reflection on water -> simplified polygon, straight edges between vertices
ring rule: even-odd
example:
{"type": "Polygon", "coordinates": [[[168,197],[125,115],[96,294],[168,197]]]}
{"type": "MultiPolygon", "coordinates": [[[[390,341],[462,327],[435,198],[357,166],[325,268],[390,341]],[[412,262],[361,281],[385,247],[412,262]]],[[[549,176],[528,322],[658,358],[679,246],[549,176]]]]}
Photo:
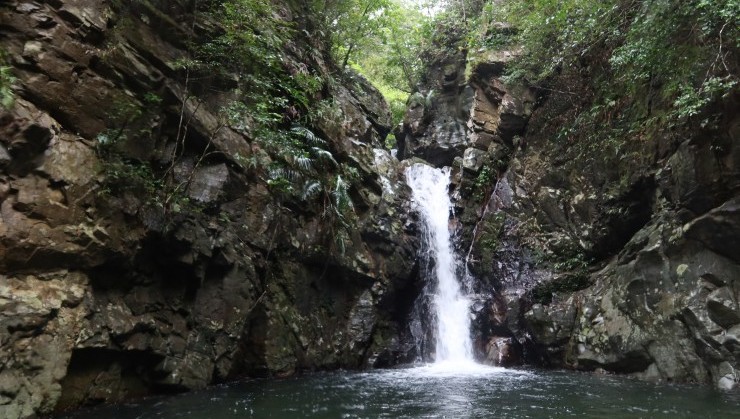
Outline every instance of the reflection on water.
{"type": "Polygon", "coordinates": [[[425,367],[357,373],[324,373],[282,380],[255,380],[167,398],[150,399],[127,405],[96,408],[65,416],[70,419],[90,419],[205,418],[212,419],[235,418],[493,418],[537,418],[585,416],[595,418],[737,418],[740,407],[740,394],[718,392],[703,387],[651,384],[618,377],[588,375],[575,373],[516,370],[480,366],[476,364],[458,365],[433,364],[425,367]]]}

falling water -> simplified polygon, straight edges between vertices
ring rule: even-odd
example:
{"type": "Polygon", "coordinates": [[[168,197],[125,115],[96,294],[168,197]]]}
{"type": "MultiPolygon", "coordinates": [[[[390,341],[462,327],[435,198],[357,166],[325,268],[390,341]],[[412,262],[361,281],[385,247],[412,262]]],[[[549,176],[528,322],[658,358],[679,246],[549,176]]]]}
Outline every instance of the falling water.
{"type": "Polygon", "coordinates": [[[473,359],[470,332],[470,301],[461,291],[461,287],[456,274],[459,263],[452,247],[449,225],[449,218],[452,207],[448,193],[450,181],[450,168],[438,169],[422,164],[415,164],[406,170],[407,182],[412,189],[412,198],[421,216],[423,231],[430,257],[434,262],[434,270],[429,274],[434,274],[437,286],[432,299],[436,316],[436,363],[472,363],[473,359]]]}

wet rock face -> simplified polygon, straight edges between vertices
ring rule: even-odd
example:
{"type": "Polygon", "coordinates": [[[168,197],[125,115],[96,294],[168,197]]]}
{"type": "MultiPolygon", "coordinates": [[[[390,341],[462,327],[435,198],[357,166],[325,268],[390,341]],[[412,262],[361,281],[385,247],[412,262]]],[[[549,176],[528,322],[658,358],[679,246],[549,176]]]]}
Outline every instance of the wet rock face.
{"type": "MultiPolygon", "coordinates": [[[[389,129],[389,112],[377,92],[359,79],[330,91],[346,122],[313,127],[328,141],[337,161],[355,166],[362,180],[350,189],[358,220],[342,254],[332,245],[333,234],[320,213],[295,202],[277,203],[265,182],[243,164],[243,160],[267,158],[248,136],[221,123],[218,114],[225,97],[201,93],[198,86],[187,86],[174,62],[187,56],[189,29],[175,22],[192,22],[186,2],[132,3],[78,0],[46,2],[9,1],[3,4],[0,19],[2,45],[15,69],[17,98],[12,109],[0,111],[0,352],[0,417],[17,418],[88,404],[117,401],[161,391],[184,391],[245,375],[287,375],[301,370],[365,367],[391,351],[397,360],[404,356],[398,337],[415,267],[416,241],[406,222],[408,192],[401,181],[398,163],[379,143],[389,129]],[[162,190],[165,176],[183,186],[179,194],[162,190]],[[123,156],[128,165],[108,159],[112,151],[123,156]]],[[[330,62],[306,62],[320,71],[328,71],[330,62]]]]}
{"type": "MultiPolygon", "coordinates": [[[[496,155],[488,149],[494,144],[509,148],[513,147],[513,138],[522,133],[527,120],[533,109],[535,98],[531,89],[515,86],[506,86],[498,79],[507,58],[493,57],[491,62],[485,61],[475,65],[469,78],[465,77],[467,56],[464,52],[457,52],[450,56],[435,56],[427,70],[427,82],[421,91],[411,96],[408,109],[401,128],[396,134],[400,158],[418,157],[438,167],[452,166],[455,158],[465,155],[464,162],[468,170],[477,173],[485,162],[484,154],[496,155]]],[[[449,40],[452,46],[457,40],[449,40]]]]}
{"type": "Polygon", "coordinates": [[[737,346],[732,330],[739,322],[735,279],[739,273],[737,260],[717,253],[704,243],[695,241],[690,236],[718,221],[728,215],[737,221],[723,225],[734,233],[738,231],[737,203],[733,200],[684,226],[665,223],[647,226],[644,236],[638,237],[644,246],[634,253],[623,255],[596,275],[596,283],[593,287],[577,293],[567,300],[555,302],[545,307],[537,305],[525,315],[539,341],[555,353],[564,349],[573,351],[570,358],[556,354],[564,363],[585,368],[601,367],[609,371],[634,374],[645,378],[709,383],[726,388],[737,379],[727,366],[738,365],[737,346]],[[566,330],[563,339],[551,334],[551,330],[566,330]],[[571,307],[577,307],[575,314],[564,317],[559,313],[574,311],[571,307]]]}

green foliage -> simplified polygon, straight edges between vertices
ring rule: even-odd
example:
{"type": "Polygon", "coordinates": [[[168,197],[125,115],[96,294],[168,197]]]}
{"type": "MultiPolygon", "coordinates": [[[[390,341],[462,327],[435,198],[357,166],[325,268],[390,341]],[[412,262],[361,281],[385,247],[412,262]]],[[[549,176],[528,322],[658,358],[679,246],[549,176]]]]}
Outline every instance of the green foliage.
{"type": "Polygon", "coordinates": [[[152,92],[148,92],[144,94],[143,101],[146,106],[151,107],[159,107],[162,103],[162,98],[157,94],[152,92]]]}
{"type": "Polygon", "coordinates": [[[532,290],[532,298],[534,302],[538,302],[544,304],[549,304],[555,294],[562,293],[570,293],[586,288],[591,285],[590,275],[588,269],[591,261],[585,256],[582,249],[575,246],[569,248],[561,249],[560,253],[556,255],[539,255],[538,262],[543,263],[543,262],[550,263],[552,267],[555,271],[560,273],[556,278],[550,281],[539,285],[532,290]]]}
{"type": "Polygon", "coordinates": [[[498,249],[500,238],[503,233],[506,219],[506,214],[503,212],[497,212],[485,222],[479,239],[479,247],[482,251],[482,258],[485,265],[488,266],[493,261],[494,253],[498,249]]]}
{"type": "Polygon", "coordinates": [[[146,109],[141,106],[135,99],[127,96],[122,96],[112,102],[107,117],[106,123],[109,128],[99,133],[96,138],[98,155],[106,159],[117,159],[121,158],[117,147],[130,138],[140,135],[147,135],[151,131],[147,129],[137,130],[135,122],[143,117],[146,109]]]}
{"type": "MultiPolygon", "coordinates": [[[[325,89],[332,80],[320,76],[321,66],[312,64],[310,55],[297,60],[295,39],[306,33],[284,19],[271,0],[215,0],[202,2],[198,6],[196,20],[207,22],[211,31],[190,40],[191,56],[176,63],[188,91],[187,105],[201,106],[198,92],[208,89],[226,89],[225,96],[235,98],[221,109],[217,126],[209,135],[216,136],[219,129],[228,126],[251,139],[254,153],[246,157],[236,155],[234,159],[249,175],[264,181],[279,204],[296,210],[318,213],[327,220],[328,232],[341,250],[352,235],[356,221],[351,193],[360,176],[356,169],[335,159],[330,146],[312,127],[328,127],[343,120],[342,109],[331,99],[325,99],[325,89]]],[[[189,107],[182,105],[175,147],[166,160],[168,168],[133,157],[126,150],[128,140],[142,140],[151,135],[152,115],[160,113],[163,99],[155,93],[147,93],[136,98],[124,97],[112,103],[107,122],[108,129],[98,134],[98,152],[103,162],[103,193],[113,195],[127,193],[140,198],[142,203],[163,209],[164,214],[198,211],[197,203],[188,200],[187,191],[193,176],[177,174],[177,165],[182,156],[192,153],[195,142],[188,141],[189,107]]],[[[195,168],[213,152],[209,142],[194,160],[195,168]]],[[[314,52],[312,58],[318,61],[325,59],[314,52]]]]}
{"type": "MultiPolygon", "coordinates": [[[[394,126],[402,121],[406,110],[407,100],[409,96],[407,92],[401,90],[393,87],[382,81],[375,81],[374,84],[385,98],[389,105],[391,111],[392,121],[394,126]]],[[[361,73],[365,71],[358,67],[358,68],[361,73]]]]}
{"type": "Polygon", "coordinates": [[[361,68],[361,72],[387,89],[391,89],[396,92],[404,92],[406,97],[417,90],[424,63],[421,60],[421,51],[427,41],[423,36],[424,30],[430,21],[416,9],[406,6],[402,3],[392,3],[386,10],[387,19],[386,24],[377,34],[371,45],[357,53],[355,59],[356,64],[361,68]]]}
{"type": "Polygon", "coordinates": [[[332,98],[322,100],[314,104],[308,111],[306,118],[307,122],[314,125],[323,124],[331,127],[336,130],[343,119],[342,111],[340,107],[332,98]]]}
{"type": "Polygon", "coordinates": [[[8,109],[13,105],[15,96],[13,91],[12,86],[15,81],[15,78],[12,73],[12,67],[6,64],[5,53],[0,49],[0,107],[8,109]]]}
{"type": "Polygon", "coordinates": [[[106,122],[109,128],[97,134],[96,151],[102,162],[101,169],[103,178],[99,194],[108,197],[114,196],[118,197],[128,194],[137,198],[144,205],[160,209],[165,213],[192,212],[200,209],[196,203],[190,201],[183,188],[170,186],[160,174],[156,173],[149,162],[129,157],[125,151],[127,142],[131,140],[152,139],[151,121],[161,112],[162,99],[157,94],[150,92],[142,96],[142,103],[128,96],[123,96],[112,103],[106,122]]]}
{"type": "Polygon", "coordinates": [[[397,148],[398,144],[397,145],[397,140],[394,133],[390,132],[386,137],[384,141],[384,145],[387,150],[392,150],[397,148]]]}
{"type": "Polygon", "coordinates": [[[159,210],[163,215],[183,213],[188,214],[200,213],[204,208],[204,204],[190,199],[184,188],[172,187],[163,178],[153,171],[152,166],[147,162],[115,156],[104,161],[102,167],[103,181],[101,187],[98,191],[98,195],[108,198],[113,197],[121,197],[127,194],[138,199],[141,205],[159,210]]]}
{"type": "Polygon", "coordinates": [[[282,200],[297,200],[309,205],[318,205],[324,218],[328,220],[335,236],[340,237],[349,237],[354,219],[354,207],[350,194],[351,182],[359,180],[359,174],[355,168],[338,163],[331,152],[326,149],[327,143],[303,126],[295,125],[288,132],[276,131],[258,138],[258,143],[275,157],[266,172],[268,185],[271,191],[282,200]]]}
{"type": "Polygon", "coordinates": [[[496,177],[496,171],[492,169],[489,165],[484,165],[480,170],[473,182],[472,191],[473,198],[477,201],[483,201],[488,195],[495,185],[496,177]]]}
{"type": "Polygon", "coordinates": [[[463,23],[468,24],[475,23],[475,19],[479,15],[481,10],[487,2],[484,0],[443,0],[436,3],[441,7],[444,8],[445,12],[462,20],[463,23]]]}
{"type": "MultiPolygon", "coordinates": [[[[124,151],[126,145],[129,141],[154,140],[155,133],[150,128],[161,112],[162,100],[156,93],[150,92],[144,95],[141,102],[127,95],[122,95],[111,102],[106,120],[108,128],[99,133],[96,137],[96,151],[104,163],[104,191],[111,191],[118,192],[125,188],[124,181],[126,174],[131,174],[131,183],[141,186],[145,177],[141,167],[144,163],[134,159],[129,159],[124,151]]],[[[164,190],[164,183],[161,188],[143,188],[142,192],[151,193],[147,198],[155,199],[155,195],[164,190]]]]}
{"type": "Polygon", "coordinates": [[[313,11],[323,18],[321,26],[327,35],[335,61],[343,68],[349,66],[359,72],[380,90],[390,105],[394,126],[402,120],[409,95],[418,91],[425,66],[424,55],[447,43],[447,39],[441,35],[450,30],[461,31],[466,24],[475,24],[477,15],[485,2],[481,0],[426,0],[420,1],[398,0],[313,0],[310,4],[313,11]]]}
{"type": "Polygon", "coordinates": [[[554,269],[560,271],[579,271],[587,268],[588,264],[587,260],[582,252],[574,252],[571,256],[566,258],[555,261],[553,265],[554,269]]]}
{"type": "Polygon", "coordinates": [[[363,75],[381,92],[390,105],[393,125],[397,124],[402,120],[409,94],[416,90],[421,72],[420,48],[423,42],[421,31],[426,20],[417,8],[399,0],[354,0],[352,1],[313,1],[312,5],[314,12],[320,14],[324,20],[324,28],[329,35],[332,54],[335,60],[342,68],[349,66],[363,75]]]}
{"type": "Polygon", "coordinates": [[[640,129],[647,123],[672,124],[681,123],[701,114],[709,105],[738,86],[738,50],[740,46],[740,3],[735,0],[690,0],[678,2],[669,0],[566,0],[562,1],[546,0],[525,1],[519,0],[506,3],[490,18],[513,23],[519,31],[517,41],[524,47],[522,57],[510,72],[510,79],[523,79],[535,85],[545,85],[550,77],[567,72],[585,75],[604,74],[603,78],[593,78],[594,106],[590,113],[597,115],[597,121],[607,114],[606,108],[622,105],[615,99],[619,96],[644,97],[649,106],[639,109],[633,107],[633,113],[626,117],[633,128],[640,129]],[[652,115],[653,106],[663,102],[670,113],[662,116],[652,115]]]}
{"type": "MultiPolygon", "coordinates": [[[[306,33],[283,19],[270,0],[228,0],[212,3],[208,9],[211,16],[224,31],[206,43],[194,46],[194,60],[184,63],[187,70],[221,77],[226,80],[236,80],[236,87],[232,92],[237,99],[222,109],[223,121],[229,126],[249,136],[260,149],[248,158],[237,157],[237,161],[266,182],[272,194],[282,204],[309,211],[318,210],[328,221],[332,237],[348,238],[354,221],[354,207],[350,196],[351,182],[357,178],[355,169],[336,160],[327,142],[308,127],[317,126],[328,128],[343,121],[342,109],[331,99],[322,99],[325,85],[335,82],[330,78],[323,79],[310,62],[299,62],[287,53],[296,50],[294,39],[306,33]]],[[[369,28],[357,20],[346,21],[347,13],[354,12],[343,2],[325,1],[322,6],[340,13],[322,15],[329,20],[319,24],[319,28],[331,33],[328,29],[333,25],[340,24],[347,30],[354,24],[361,24],[363,31],[369,28]]],[[[359,42],[360,38],[354,37],[349,42],[359,42]]],[[[313,58],[324,59],[315,52],[313,58]]],[[[336,47],[333,53],[338,54],[341,49],[336,47]]],[[[311,60],[310,54],[304,59],[311,60]]]]}
{"type": "Polygon", "coordinates": [[[316,15],[322,17],[321,27],[325,29],[328,35],[333,55],[337,63],[344,67],[348,65],[351,58],[360,51],[369,51],[381,35],[390,25],[391,10],[397,6],[394,0],[315,0],[310,2],[311,8],[316,15]]]}
{"type": "Polygon", "coordinates": [[[227,0],[210,7],[209,13],[223,30],[221,34],[204,43],[193,46],[195,59],[184,63],[185,67],[192,70],[237,80],[236,101],[224,109],[225,118],[232,127],[258,136],[267,131],[276,131],[287,120],[297,120],[308,112],[317,93],[323,88],[324,82],[321,77],[305,65],[291,66],[283,53],[296,34],[294,26],[280,17],[269,0],[227,0]]]}
{"type": "Polygon", "coordinates": [[[164,185],[162,181],[156,177],[152,171],[151,166],[143,162],[132,160],[128,160],[121,158],[107,160],[103,167],[103,172],[105,181],[102,188],[101,193],[108,195],[117,196],[125,192],[129,191],[152,202],[156,201],[156,198],[163,189],[164,185]]]}
{"type": "Polygon", "coordinates": [[[288,23],[275,16],[270,2],[266,0],[228,0],[220,2],[211,8],[210,13],[223,29],[223,34],[198,47],[198,59],[207,65],[217,63],[228,72],[235,72],[247,78],[247,83],[254,83],[252,87],[264,87],[265,81],[260,78],[280,69],[280,52],[285,40],[291,36],[291,29],[288,23]]]}

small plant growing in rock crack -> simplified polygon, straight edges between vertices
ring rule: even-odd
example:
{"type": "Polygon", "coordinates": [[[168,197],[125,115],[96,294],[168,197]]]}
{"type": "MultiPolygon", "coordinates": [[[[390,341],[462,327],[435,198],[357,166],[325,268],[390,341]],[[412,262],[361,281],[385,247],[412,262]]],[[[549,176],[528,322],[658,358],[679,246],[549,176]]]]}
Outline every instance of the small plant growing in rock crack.
{"type": "Polygon", "coordinates": [[[107,120],[108,128],[97,135],[96,151],[102,162],[103,181],[98,193],[103,196],[113,196],[120,197],[127,194],[138,200],[144,205],[160,208],[164,213],[197,212],[203,209],[196,203],[192,202],[183,189],[174,187],[167,182],[165,177],[157,173],[151,163],[129,155],[126,149],[130,142],[140,142],[155,141],[156,130],[150,129],[161,111],[162,98],[154,92],[149,92],[142,96],[140,101],[133,97],[123,96],[113,102],[107,120]]]}
{"type": "Polygon", "coordinates": [[[124,191],[137,191],[146,197],[157,192],[161,186],[157,181],[149,165],[136,159],[126,158],[120,147],[126,140],[139,134],[133,124],[137,120],[144,114],[143,108],[135,99],[124,96],[113,102],[107,121],[108,128],[97,135],[96,150],[103,163],[104,180],[100,193],[114,195],[124,191]]]}
{"type": "Polygon", "coordinates": [[[483,224],[483,228],[479,243],[479,248],[486,253],[483,255],[488,255],[490,259],[495,251],[497,250],[500,243],[500,238],[503,233],[506,219],[506,213],[499,211],[483,224]]]}
{"type": "Polygon", "coordinates": [[[4,51],[0,49],[0,107],[7,109],[11,108],[14,102],[15,97],[12,86],[16,80],[12,72],[12,68],[7,62],[4,51]]]}
{"type": "Polygon", "coordinates": [[[561,250],[560,254],[545,253],[538,249],[532,250],[532,259],[535,264],[551,264],[553,271],[559,272],[554,279],[540,284],[535,287],[531,290],[531,295],[534,302],[545,304],[551,304],[553,296],[559,293],[570,293],[584,289],[592,285],[588,268],[591,262],[582,249],[576,245],[572,245],[561,250]]]}
{"type": "Polygon", "coordinates": [[[568,274],[556,278],[550,281],[539,285],[532,289],[531,293],[533,302],[544,304],[550,304],[554,296],[559,293],[570,293],[584,289],[591,285],[588,275],[584,274],[568,274]]]}
{"type": "Polygon", "coordinates": [[[495,185],[496,173],[489,165],[484,165],[480,170],[473,182],[472,193],[473,198],[477,201],[483,201],[487,196],[495,185]]]}
{"type": "Polygon", "coordinates": [[[136,127],[143,125],[141,119],[145,116],[151,117],[157,110],[146,108],[132,97],[123,96],[113,101],[107,119],[106,124],[109,128],[103,131],[96,137],[97,141],[98,153],[105,158],[110,158],[117,152],[116,148],[127,139],[144,135],[150,135],[150,130],[136,127]]]}
{"type": "Polygon", "coordinates": [[[161,182],[153,173],[150,166],[146,163],[133,160],[127,160],[122,158],[118,158],[114,160],[108,161],[103,165],[104,181],[103,187],[100,189],[100,193],[114,196],[128,191],[133,192],[139,197],[144,197],[150,202],[154,202],[154,196],[160,192],[163,186],[161,182]]]}

